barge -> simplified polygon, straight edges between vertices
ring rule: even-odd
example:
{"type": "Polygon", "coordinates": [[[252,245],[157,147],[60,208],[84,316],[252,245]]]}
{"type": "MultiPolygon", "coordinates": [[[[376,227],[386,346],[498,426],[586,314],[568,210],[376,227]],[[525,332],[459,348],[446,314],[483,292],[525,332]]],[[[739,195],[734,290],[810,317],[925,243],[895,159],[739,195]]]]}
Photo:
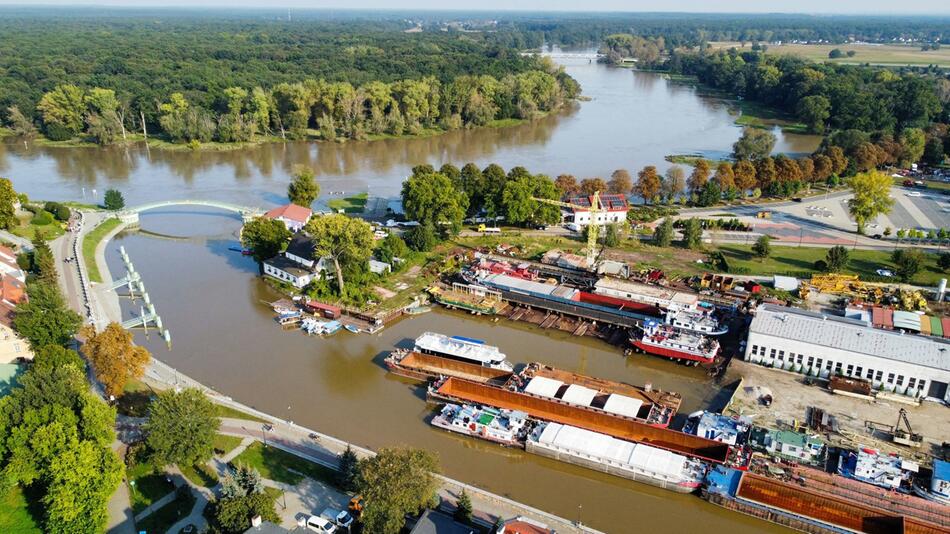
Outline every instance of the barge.
{"type": "Polygon", "coordinates": [[[631,344],[644,352],[678,361],[683,361],[690,365],[713,363],[718,355],[720,346],[718,341],[698,334],[681,330],[653,321],[649,321],[644,324],[642,337],[631,338],[631,344]]]}
{"type": "Polygon", "coordinates": [[[442,357],[405,349],[396,349],[384,360],[388,370],[394,374],[421,381],[427,381],[446,376],[451,376],[479,382],[487,382],[504,383],[513,375],[510,371],[442,357]]]}
{"type": "Polygon", "coordinates": [[[477,315],[493,315],[504,309],[505,305],[500,292],[472,284],[453,283],[451,289],[437,286],[429,287],[428,292],[435,301],[450,309],[461,309],[477,315]]]}
{"type": "Polygon", "coordinates": [[[494,369],[512,372],[514,367],[506,360],[506,355],[494,346],[486,345],[483,341],[459,336],[450,336],[426,331],[415,340],[414,351],[424,354],[469,363],[476,364],[494,369]]]}
{"type": "Polygon", "coordinates": [[[551,422],[538,424],[526,439],[525,447],[528,452],[659,487],[681,493],[690,493],[699,488],[704,477],[706,469],[704,462],[665,450],[643,444],[625,441],[603,434],[571,426],[551,422]]]}
{"type": "Polygon", "coordinates": [[[526,414],[516,411],[469,405],[461,405],[446,403],[439,414],[432,419],[431,424],[444,430],[482,439],[510,447],[522,447],[531,424],[526,414]]]}
{"type": "Polygon", "coordinates": [[[678,393],[655,390],[651,386],[639,387],[620,382],[587,376],[556,368],[539,363],[531,363],[519,373],[512,376],[504,386],[511,390],[561,401],[571,404],[593,408],[617,415],[629,417],[653,426],[664,428],[668,426],[679,409],[682,402],[682,396],[678,393]]]}

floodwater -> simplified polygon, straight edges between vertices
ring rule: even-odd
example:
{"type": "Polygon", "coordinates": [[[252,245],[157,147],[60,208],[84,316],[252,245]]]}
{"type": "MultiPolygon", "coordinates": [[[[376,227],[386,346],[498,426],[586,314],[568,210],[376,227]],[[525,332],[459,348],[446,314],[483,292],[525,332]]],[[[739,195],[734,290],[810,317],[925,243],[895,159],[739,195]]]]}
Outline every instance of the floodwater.
{"type": "MultiPolygon", "coordinates": [[[[623,358],[619,349],[597,341],[503,321],[495,322],[440,310],[393,324],[374,337],[342,331],[328,340],[280,330],[264,303],[278,298],[258,278],[253,261],[227,249],[235,245],[240,219],[213,210],[167,209],[141,215],[142,233],[122,234],[109,246],[108,261],[114,274],[122,275],[117,246],[125,245],[173,339],[171,351],[160,340],[139,338],[160,359],[222,393],[274,415],[370,448],[406,444],[438,452],[445,474],[608,532],[778,532],[784,529],[710,505],[694,496],[686,496],[430,428],[423,391],[417,384],[388,374],[382,362],[387,352],[427,330],[479,338],[500,346],[514,363],[539,361],[586,374],[676,391],[683,394],[682,414],[722,402],[721,387],[698,370],[647,357],[623,358]]],[[[193,198],[267,206],[282,202],[292,166],[301,162],[315,167],[325,191],[368,191],[375,196],[396,195],[411,166],[421,163],[498,163],[507,168],[520,164],[536,172],[607,177],[616,167],[636,170],[649,163],[665,169],[664,155],[683,152],[726,153],[739,134],[725,102],[700,96],[695,87],[673,84],[659,76],[581,62],[567,66],[593,100],[535,122],[506,129],[459,131],[431,138],[335,144],[302,143],[278,144],[231,152],[148,151],[145,147],[70,149],[41,148],[12,141],[0,146],[0,175],[12,178],[16,189],[38,199],[91,200],[111,186],[123,190],[129,205],[155,200],[193,198]]],[[[818,146],[816,137],[782,136],[777,151],[808,152],[818,146]]]]}

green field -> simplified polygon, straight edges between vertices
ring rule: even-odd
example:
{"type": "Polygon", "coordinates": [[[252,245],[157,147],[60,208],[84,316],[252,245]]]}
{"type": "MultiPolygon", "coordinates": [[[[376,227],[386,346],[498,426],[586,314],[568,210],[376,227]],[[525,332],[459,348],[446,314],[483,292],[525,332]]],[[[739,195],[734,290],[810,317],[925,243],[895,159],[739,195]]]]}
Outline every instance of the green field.
{"type": "MultiPolygon", "coordinates": [[[[793,247],[771,246],[771,256],[764,260],[755,259],[751,252],[751,246],[739,245],[722,245],[717,248],[724,253],[731,268],[748,269],[751,274],[760,275],[786,275],[798,276],[815,273],[814,264],[817,260],[824,259],[827,253],[826,248],[793,247]]],[[[889,251],[855,249],[850,251],[850,261],[844,273],[867,277],[880,278],[874,273],[878,269],[893,269],[889,251]]],[[[936,266],[936,255],[928,254],[922,269],[910,282],[916,285],[925,286],[934,286],[947,275],[936,266]]]]}
{"type": "Polygon", "coordinates": [[[230,407],[219,404],[215,404],[214,412],[217,417],[224,418],[241,419],[263,423],[265,420],[261,418],[230,407]]]}
{"type": "Polygon", "coordinates": [[[338,198],[327,201],[327,204],[330,209],[336,212],[342,210],[348,214],[359,214],[364,211],[368,200],[368,193],[365,192],[343,198],[338,198]]]}
{"type": "Polygon", "coordinates": [[[212,467],[206,464],[199,464],[201,465],[185,466],[179,465],[179,469],[186,478],[195,485],[211,488],[218,484],[218,476],[212,467]]]}
{"type": "Polygon", "coordinates": [[[97,265],[95,252],[98,245],[108,233],[109,233],[122,223],[116,218],[111,218],[102,222],[91,231],[84,236],[82,244],[82,253],[89,277],[92,282],[102,282],[102,277],[97,265]]]}
{"type": "Polygon", "coordinates": [[[7,534],[43,534],[39,524],[31,511],[25,495],[18,485],[0,494],[0,532],[7,534]]]}
{"type": "MultiPolygon", "coordinates": [[[[869,63],[875,65],[893,66],[912,65],[927,65],[950,66],[950,47],[943,47],[939,50],[922,51],[919,45],[886,45],[864,44],[789,44],[775,45],[769,44],[766,54],[783,54],[794,55],[818,62],[826,61],[838,63],[853,64],[860,64],[869,63]],[[829,52],[837,47],[846,54],[843,58],[833,59],[828,58],[829,52]],[[847,51],[855,51],[854,57],[847,57],[847,51]]],[[[712,42],[713,48],[736,48],[742,50],[741,43],[735,42],[712,42]]],[[[746,43],[745,50],[751,50],[751,43],[746,43]]]]}
{"type": "Polygon", "coordinates": [[[151,533],[162,533],[167,531],[172,525],[188,515],[194,506],[196,500],[191,491],[186,488],[177,492],[176,499],[150,514],[141,521],[136,522],[137,530],[151,533]]]}
{"type": "Polygon", "coordinates": [[[64,234],[65,230],[62,223],[54,219],[51,223],[44,225],[38,225],[33,223],[34,215],[28,212],[26,216],[20,217],[18,225],[9,231],[13,234],[32,241],[38,231],[42,232],[46,240],[50,241],[64,234]]]}
{"type": "Polygon", "coordinates": [[[265,448],[261,442],[255,442],[232,461],[236,464],[241,463],[256,468],[263,478],[277,481],[293,485],[297,485],[306,477],[324,481],[332,484],[335,480],[335,471],[321,465],[310,462],[288,452],[269,446],[265,448]]]}
{"type": "Polygon", "coordinates": [[[233,450],[240,445],[243,440],[241,437],[225,435],[220,433],[215,435],[213,442],[213,447],[216,453],[214,454],[225,455],[233,450]]]}

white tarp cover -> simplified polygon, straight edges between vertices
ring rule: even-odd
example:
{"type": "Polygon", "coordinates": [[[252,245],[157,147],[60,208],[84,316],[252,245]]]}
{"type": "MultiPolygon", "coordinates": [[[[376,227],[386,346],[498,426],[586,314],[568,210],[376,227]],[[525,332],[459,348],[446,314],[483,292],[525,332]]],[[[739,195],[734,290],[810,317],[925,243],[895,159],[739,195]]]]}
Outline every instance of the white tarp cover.
{"type": "Polygon", "coordinates": [[[604,406],[604,411],[634,418],[638,415],[640,409],[643,403],[641,400],[617,394],[610,394],[604,406]]]}
{"type": "Polygon", "coordinates": [[[583,406],[589,406],[598,393],[597,391],[577,384],[572,384],[566,390],[562,398],[566,402],[583,406]]]}
{"type": "Polygon", "coordinates": [[[671,477],[675,477],[682,476],[684,464],[686,463],[686,457],[667,451],[644,445],[638,445],[630,457],[630,463],[641,468],[671,477]]]}
{"type": "Polygon", "coordinates": [[[529,382],[524,391],[528,393],[550,398],[553,398],[563,384],[563,382],[545,377],[535,376],[529,382]]]}
{"type": "Polygon", "coordinates": [[[499,363],[506,358],[505,354],[501,353],[497,347],[451,337],[431,332],[425,332],[414,341],[418,350],[449,354],[461,358],[484,363],[499,363]]]}

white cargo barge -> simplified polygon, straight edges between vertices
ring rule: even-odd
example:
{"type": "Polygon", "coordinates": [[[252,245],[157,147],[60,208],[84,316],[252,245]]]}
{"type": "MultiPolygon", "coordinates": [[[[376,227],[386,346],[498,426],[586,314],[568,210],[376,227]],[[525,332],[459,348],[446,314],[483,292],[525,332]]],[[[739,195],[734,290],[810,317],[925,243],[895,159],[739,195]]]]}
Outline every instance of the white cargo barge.
{"type": "Polygon", "coordinates": [[[513,365],[506,360],[506,355],[500,351],[498,347],[487,345],[482,341],[458,336],[450,336],[426,331],[415,340],[414,350],[421,353],[479,365],[509,372],[513,371],[513,365]]]}
{"type": "Polygon", "coordinates": [[[527,438],[525,447],[528,452],[659,487],[682,493],[691,493],[699,487],[705,474],[705,466],[701,461],[647,445],[620,440],[607,435],[556,423],[543,423],[536,427],[527,438]]]}

